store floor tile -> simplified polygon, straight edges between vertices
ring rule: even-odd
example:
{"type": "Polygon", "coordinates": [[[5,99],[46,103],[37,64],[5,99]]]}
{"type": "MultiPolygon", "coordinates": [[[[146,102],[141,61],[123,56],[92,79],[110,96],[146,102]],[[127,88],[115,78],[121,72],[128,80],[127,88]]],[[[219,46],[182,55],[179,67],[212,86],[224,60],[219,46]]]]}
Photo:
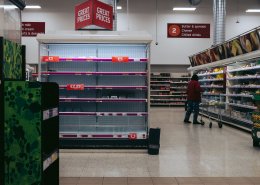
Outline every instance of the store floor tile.
{"type": "Polygon", "coordinates": [[[175,177],[177,178],[171,177],[117,177],[111,177],[95,178],[91,177],[71,178],[61,177],[60,180],[60,185],[115,185],[236,185],[234,184],[241,185],[259,185],[260,183],[256,178],[252,177],[253,178],[247,177],[216,177],[218,178],[212,177],[175,177]]]}
{"type": "MultiPolygon", "coordinates": [[[[151,127],[161,127],[160,155],[148,155],[146,150],[61,150],[60,157],[60,176],[63,177],[204,177],[195,181],[182,181],[179,178],[180,183],[199,183],[201,182],[206,184],[217,183],[223,184],[228,183],[234,183],[230,180],[222,181],[218,179],[213,179],[209,181],[205,177],[255,177],[254,183],[259,183],[260,171],[260,148],[254,148],[252,145],[252,139],[250,134],[224,125],[220,130],[214,121],[211,130],[208,126],[209,121],[205,119],[205,126],[188,124],[183,124],[184,108],[151,108],[150,119],[151,127]]],[[[245,179],[235,183],[249,183],[245,179]]]]}

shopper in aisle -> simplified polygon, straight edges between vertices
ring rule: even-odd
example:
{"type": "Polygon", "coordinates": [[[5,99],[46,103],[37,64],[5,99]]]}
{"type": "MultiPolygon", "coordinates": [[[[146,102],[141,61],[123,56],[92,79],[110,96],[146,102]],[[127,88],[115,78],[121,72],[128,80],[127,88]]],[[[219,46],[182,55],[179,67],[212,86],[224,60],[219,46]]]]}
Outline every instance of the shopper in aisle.
{"type": "Polygon", "coordinates": [[[201,92],[203,92],[202,88],[201,88],[199,83],[198,80],[198,76],[195,74],[194,74],[191,79],[192,80],[188,83],[187,94],[187,109],[184,120],[184,123],[191,123],[189,120],[191,114],[193,111],[193,124],[202,124],[196,119],[198,118],[199,110],[199,105],[201,101],[201,92]]]}

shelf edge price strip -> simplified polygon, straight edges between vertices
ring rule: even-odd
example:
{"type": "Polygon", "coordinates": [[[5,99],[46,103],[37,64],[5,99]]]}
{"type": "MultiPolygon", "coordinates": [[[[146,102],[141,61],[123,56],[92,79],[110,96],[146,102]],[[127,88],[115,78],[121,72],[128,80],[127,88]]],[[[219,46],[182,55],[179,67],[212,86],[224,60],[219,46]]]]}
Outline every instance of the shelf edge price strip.
{"type": "Polygon", "coordinates": [[[82,90],[80,91],[84,90],[85,85],[83,84],[67,84],[67,85],[66,89],[71,91],[72,90],[82,90]]]}

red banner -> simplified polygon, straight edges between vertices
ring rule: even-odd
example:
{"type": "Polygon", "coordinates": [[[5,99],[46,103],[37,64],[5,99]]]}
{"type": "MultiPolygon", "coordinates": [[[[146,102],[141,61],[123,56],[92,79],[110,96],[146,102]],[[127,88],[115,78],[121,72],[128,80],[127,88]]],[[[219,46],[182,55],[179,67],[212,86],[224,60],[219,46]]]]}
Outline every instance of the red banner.
{"type": "Polygon", "coordinates": [[[109,5],[99,1],[95,0],[88,0],[87,2],[80,4],[75,7],[75,28],[76,30],[85,29],[90,29],[89,26],[94,25],[105,29],[112,30],[113,28],[113,7],[109,5]]]}
{"type": "Polygon", "coordinates": [[[112,58],[112,62],[129,62],[129,57],[125,56],[113,56],[112,58]]]}
{"type": "Polygon", "coordinates": [[[167,28],[167,34],[168,38],[210,38],[210,24],[190,24],[172,23],[168,23],[167,28]]]}
{"type": "Polygon", "coordinates": [[[113,28],[113,7],[109,5],[99,1],[95,1],[94,3],[93,10],[93,16],[94,14],[93,20],[93,24],[100,27],[110,30],[114,29],[113,28]]]}
{"type": "Polygon", "coordinates": [[[59,56],[42,56],[41,59],[42,62],[59,62],[59,56]]]}
{"type": "Polygon", "coordinates": [[[83,3],[76,6],[75,9],[75,29],[77,30],[83,28],[92,24],[93,15],[92,12],[92,5],[93,5],[91,0],[88,1],[83,3]]]}
{"type": "Polygon", "coordinates": [[[45,22],[22,22],[22,36],[25,37],[36,37],[37,35],[37,34],[41,33],[45,33],[45,22]]]}
{"type": "Polygon", "coordinates": [[[68,84],[67,86],[67,90],[84,90],[84,84],[68,84]]]}

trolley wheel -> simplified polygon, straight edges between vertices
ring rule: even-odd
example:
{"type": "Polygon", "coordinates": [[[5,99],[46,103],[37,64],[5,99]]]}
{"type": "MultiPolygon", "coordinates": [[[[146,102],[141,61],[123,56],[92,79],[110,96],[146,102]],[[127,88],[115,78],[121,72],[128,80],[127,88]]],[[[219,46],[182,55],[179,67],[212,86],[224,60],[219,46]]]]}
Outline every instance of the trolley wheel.
{"type": "Polygon", "coordinates": [[[205,124],[205,122],[203,121],[201,121],[201,125],[204,126],[205,124]]]}
{"type": "Polygon", "coordinates": [[[212,122],[209,123],[209,128],[212,128],[212,122]]]}
{"type": "Polygon", "coordinates": [[[253,146],[255,147],[259,147],[259,142],[257,142],[257,141],[253,139],[253,146]]]}
{"type": "Polygon", "coordinates": [[[222,123],[220,121],[218,124],[219,128],[222,128],[222,123]]]}

